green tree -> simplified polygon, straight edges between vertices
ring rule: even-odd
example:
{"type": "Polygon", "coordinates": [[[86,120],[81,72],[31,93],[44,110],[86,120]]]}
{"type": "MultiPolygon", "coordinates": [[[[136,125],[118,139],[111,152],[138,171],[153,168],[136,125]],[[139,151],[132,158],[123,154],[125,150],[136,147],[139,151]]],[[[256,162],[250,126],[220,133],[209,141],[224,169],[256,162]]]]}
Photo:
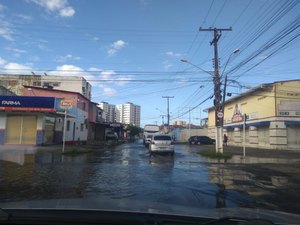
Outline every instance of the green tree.
{"type": "Polygon", "coordinates": [[[133,137],[140,134],[142,132],[142,128],[135,126],[130,124],[129,126],[128,124],[127,130],[131,131],[130,132],[130,137],[133,137]]]}

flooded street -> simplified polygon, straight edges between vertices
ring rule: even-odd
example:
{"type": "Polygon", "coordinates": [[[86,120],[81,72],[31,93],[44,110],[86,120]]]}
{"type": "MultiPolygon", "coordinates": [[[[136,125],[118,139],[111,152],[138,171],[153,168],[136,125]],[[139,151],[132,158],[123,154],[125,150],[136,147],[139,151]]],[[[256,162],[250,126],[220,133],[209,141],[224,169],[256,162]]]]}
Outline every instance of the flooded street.
{"type": "Polygon", "coordinates": [[[100,149],[88,154],[80,154],[75,156],[63,155],[57,151],[27,151],[23,152],[11,150],[0,153],[0,199],[2,203],[19,201],[61,199],[93,199],[100,198],[117,202],[121,200],[126,200],[146,203],[167,204],[199,208],[222,208],[243,207],[272,209],[296,213],[300,212],[299,202],[300,198],[300,185],[298,176],[299,170],[299,162],[281,162],[268,159],[264,161],[255,162],[255,157],[250,158],[243,161],[237,156],[225,163],[210,160],[198,154],[199,149],[206,146],[175,145],[175,155],[155,155],[151,156],[142,143],[131,143],[105,149],[100,149]]]}

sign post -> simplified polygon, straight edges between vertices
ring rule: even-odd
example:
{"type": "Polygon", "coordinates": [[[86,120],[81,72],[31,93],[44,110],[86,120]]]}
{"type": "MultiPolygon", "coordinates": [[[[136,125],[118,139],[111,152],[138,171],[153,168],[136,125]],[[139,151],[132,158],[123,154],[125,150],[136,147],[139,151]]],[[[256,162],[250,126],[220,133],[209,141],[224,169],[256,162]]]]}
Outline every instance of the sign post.
{"type": "Polygon", "coordinates": [[[246,148],[245,150],[246,146],[246,133],[245,129],[247,116],[248,115],[244,114],[243,119],[243,158],[245,158],[246,154],[246,148]]]}
{"type": "Polygon", "coordinates": [[[65,148],[65,142],[66,130],[67,120],[66,122],[67,116],[67,110],[72,108],[72,102],[74,101],[66,99],[68,100],[61,100],[60,108],[65,109],[64,114],[64,119],[63,134],[63,142],[62,151],[64,154],[65,148]]]}
{"type": "Polygon", "coordinates": [[[63,134],[63,144],[62,151],[64,154],[65,148],[65,142],[66,128],[66,123],[67,113],[67,109],[65,109],[64,115],[64,119],[63,134]]]}

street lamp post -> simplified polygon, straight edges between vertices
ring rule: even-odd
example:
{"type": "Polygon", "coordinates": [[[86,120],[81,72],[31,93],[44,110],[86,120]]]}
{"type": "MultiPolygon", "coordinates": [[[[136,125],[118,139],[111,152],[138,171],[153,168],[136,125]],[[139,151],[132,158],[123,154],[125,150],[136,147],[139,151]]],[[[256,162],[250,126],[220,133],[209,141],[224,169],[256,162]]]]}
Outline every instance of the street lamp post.
{"type": "MultiPolygon", "coordinates": [[[[225,76],[224,85],[223,92],[222,105],[222,109],[223,117],[221,121],[221,122],[223,128],[224,122],[224,116],[225,100],[226,95],[227,79],[227,73],[225,76]]],[[[223,75],[228,64],[232,56],[233,55],[239,52],[241,50],[237,48],[238,49],[236,49],[232,52],[228,58],[228,59],[224,67],[222,72],[221,77],[223,77],[223,75]]]]}
{"type": "Polygon", "coordinates": [[[196,68],[197,68],[203,72],[207,73],[208,74],[213,76],[213,73],[205,70],[198,66],[190,62],[186,59],[181,59],[180,61],[191,65],[196,68]]]}
{"type": "MultiPolygon", "coordinates": [[[[181,62],[187,63],[199,69],[204,72],[209,74],[213,76],[214,83],[215,87],[214,86],[215,91],[214,92],[215,98],[214,102],[215,110],[216,135],[216,151],[221,153],[223,152],[223,148],[222,141],[223,137],[222,132],[223,134],[224,113],[224,109],[225,93],[223,95],[223,99],[221,99],[221,88],[220,90],[221,85],[219,73],[218,68],[218,54],[216,46],[215,49],[215,69],[214,73],[211,73],[192,63],[185,59],[181,59],[181,62]]],[[[229,62],[232,55],[240,51],[239,49],[235,49],[231,54],[228,59],[225,65],[221,75],[221,78],[229,62]]],[[[226,88],[227,76],[226,74],[225,81],[224,92],[226,92],[226,88]]],[[[211,42],[215,45],[217,45],[217,40],[213,42],[211,42]]]]}

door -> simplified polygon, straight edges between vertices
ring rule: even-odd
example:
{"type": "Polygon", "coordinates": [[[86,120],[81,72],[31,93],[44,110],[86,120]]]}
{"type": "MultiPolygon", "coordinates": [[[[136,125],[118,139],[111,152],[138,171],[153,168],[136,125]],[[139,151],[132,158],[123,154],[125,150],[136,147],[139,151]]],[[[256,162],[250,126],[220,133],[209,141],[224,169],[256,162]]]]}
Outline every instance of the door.
{"type": "Polygon", "coordinates": [[[299,149],[300,143],[300,126],[298,125],[289,125],[287,128],[287,140],[288,148],[292,148],[299,149]]]}
{"type": "Polygon", "coordinates": [[[20,144],[21,142],[21,138],[22,123],[23,117],[21,116],[7,116],[6,132],[6,136],[5,143],[8,144],[20,144]]]}
{"type": "Polygon", "coordinates": [[[44,144],[53,144],[54,142],[54,132],[55,122],[55,118],[50,117],[46,117],[45,123],[44,134],[44,144]]]}
{"type": "Polygon", "coordinates": [[[74,121],[73,126],[73,142],[75,139],[75,135],[76,127],[76,123],[74,121]]]}
{"type": "Polygon", "coordinates": [[[36,137],[37,121],[36,116],[23,116],[22,136],[21,139],[22,139],[21,144],[36,144],[36,137]]]}
{"type": "Polygon", "coordinates": [[[7,117],[6,132],[6,136],[5,143],[8,144],[32,144],[32,145],[36,144],[36,136],[37,120],[36,116],[24,116],[12,115],[8,115],[7,117]]]}

